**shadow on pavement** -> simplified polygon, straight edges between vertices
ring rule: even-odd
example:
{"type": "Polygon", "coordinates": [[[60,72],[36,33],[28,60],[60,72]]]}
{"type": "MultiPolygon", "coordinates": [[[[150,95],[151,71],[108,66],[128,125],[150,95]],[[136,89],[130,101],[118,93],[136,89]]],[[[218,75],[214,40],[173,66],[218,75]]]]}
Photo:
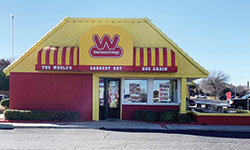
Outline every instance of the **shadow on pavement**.
{"type": "Polygon", "coordinates": [[[130,132],[147,133],[157,133],[174,134],[184,134],[188,135],[203,136],[213,137],[226,138],[235,138],[250,139],[250,132],[239,132],[231,131],[233,132],[225,131],[208,131],[190,130],[159,130],[141,129],[112,129],[100,128],[100,130],[112,131],[121,132],[130,132]]]}

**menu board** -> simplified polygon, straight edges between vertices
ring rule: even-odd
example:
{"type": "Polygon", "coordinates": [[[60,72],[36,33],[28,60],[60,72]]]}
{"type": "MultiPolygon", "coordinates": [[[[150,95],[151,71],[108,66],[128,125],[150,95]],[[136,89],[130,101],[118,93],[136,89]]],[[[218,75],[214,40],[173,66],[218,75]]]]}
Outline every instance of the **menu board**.
{"type": "Polygon", "coordinates": [[[141,101],[140,94],[141,90],[140,85],[139,83],[129,83],[129,90],[130,100],[133,102],[140,102],[141,101]]]}
{"type": "Polygon", "coordinates": [[[167,82],[163,83],[160,83],[159,86],[159,101],[163,102],[167,102],[171,100],[169,98],[169,94],[170,84],[167,82]]]}

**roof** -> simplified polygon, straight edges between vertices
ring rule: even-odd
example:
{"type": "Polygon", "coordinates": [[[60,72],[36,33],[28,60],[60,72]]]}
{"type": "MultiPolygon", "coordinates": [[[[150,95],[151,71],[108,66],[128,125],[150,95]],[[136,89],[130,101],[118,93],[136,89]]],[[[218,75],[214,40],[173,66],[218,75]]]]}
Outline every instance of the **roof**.
{"type": "MultiPolygon", "coordinates": [[[[186,60],[203,73],[203,77],[208,76],[209,72],[190,57],[175,43],[168,37],[158,28],[147,18],[121,18],[123,19],[115,18],[74,18],[66,17],[57,25],[50,31],[47,33],[37,42],[21,56],[19,58],[6,68],[4,69],[4,73],[8,75],[12,72],[13,69],[23,61],[30,55],[35,51],[39,51],[37,50],[53,35],[69,23],[73,23],[77,22],[84,23],[93,22],[98,23],[103,22],[108,23],[112,22],[113,23],[128,23],[126,24],[133,23],[145,23],[154,31],[160,35],[160,37],[170,44],[179,54],[183,56],[186,60]]],[[[78,46],[80,45],[76,45],[72,44],[74,45],[60,45],[63,46],[78,46]]],[[[126,25],[123,26],[126,28],[126,25]]],[[[137,46],[139,45],[134,45],[137,46]]]]}

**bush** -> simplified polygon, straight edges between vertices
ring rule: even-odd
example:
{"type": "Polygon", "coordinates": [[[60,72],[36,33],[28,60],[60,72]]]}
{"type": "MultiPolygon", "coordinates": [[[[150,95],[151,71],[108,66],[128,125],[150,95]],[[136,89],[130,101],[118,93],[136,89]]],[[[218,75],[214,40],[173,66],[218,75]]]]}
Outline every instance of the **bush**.
{"type": "Polygon", "coordinates": [[[157,122],[158,120],[158,113],[153,111],[147,111],[145,115],[144,121],[151,122],[157,122]]]}
{"type": "Polygon", "coordinates": [[[181,123],[190,123],[192,120],[190,116],[188,115],[180,115],[178,118],[178,122],[181,123]]]}
{"type": "Polygon", "coordinates": [[[9,99],[2,99],[1,102],[1,106],[9,108],[9,99]]]}
{"type": "Polygon", "coordinates": [[[158,113],[153,111],[139,110],[137,111],[135,111],[133,117],[134,120],[137,120],[150,122],[154,122],[158,121],[158,113]]]}
{"type": "Polygon", "coordinates": [[[145,111],[141,110],[137,110],[139,111],[135,111],[133,115],[133,118],[134,120],[138,120],[143,121],[145,117],[145,111]]]}
{"type": "Polygon", "coordinates": [[[4,116],[6,120],[21,120],[38,121],[77,121],[79,120],[79,116],[78,112],[68,111],[45,111],[27,110],[16,110],[8,109],[4,111],[4,116]]]}
{"type": "Polygon", "coordinates": [[[177,121],[177,117],[178,111],[174,110],[166,110],[168,111],[161,112],[159,116],[159,121],[162,122],[176,122],[177,121]]]}
{"type": "Polygon", "coordinates": [[[137,110],[139,111],[135,111],[133,115],[133,119],[136,120],[151,122],[158,122],[156,121],[163,122],[174,122],[185,123],[189,123],[193,121],[189,115],[179,115],[178,117],[178,111],[176,110],[169,110],[162,112],[158,113],[153,111],[141,110],[137,110]]]}

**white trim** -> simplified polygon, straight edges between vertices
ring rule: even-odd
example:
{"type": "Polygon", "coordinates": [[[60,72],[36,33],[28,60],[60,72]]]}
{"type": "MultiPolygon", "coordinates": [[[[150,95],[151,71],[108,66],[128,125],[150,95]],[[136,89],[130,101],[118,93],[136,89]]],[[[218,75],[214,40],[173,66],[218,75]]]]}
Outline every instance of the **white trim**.
{"type": "Polygon", "coordinates": [[[153,104],[153,79],[151,78],[147,80],[148,84],[146,85],[148,86],[147,89],[147,104],[153,104]]]}
{"type": "Polygon", "coordinates": [[[181,81],[179,78],[177,81],[177,102],[180,103],[181,103],[181,81]]]}
{"type": "Polygon", "coordinates": [[[121,78],[121,82],[120,87],[121,85],[123,86],[119,89],[123,90],[119,93],[121,93],[120,102],[123,106],[124,96],[124,78],[121,78]]]}

